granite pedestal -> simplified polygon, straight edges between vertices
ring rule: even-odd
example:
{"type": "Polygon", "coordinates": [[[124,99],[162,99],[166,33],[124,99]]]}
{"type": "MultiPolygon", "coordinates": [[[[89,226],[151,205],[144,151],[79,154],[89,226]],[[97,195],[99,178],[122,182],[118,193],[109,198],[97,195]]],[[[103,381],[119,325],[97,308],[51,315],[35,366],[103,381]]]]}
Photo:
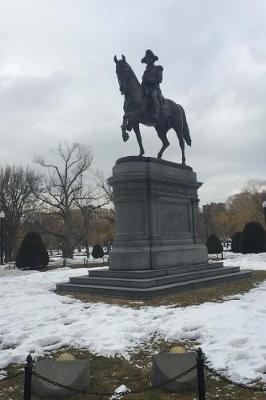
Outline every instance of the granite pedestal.
{"type": "Polygon", "coordinates": [[[115,211],[115,234],[113,246],[110,257],[110,266],[108,271],[90,271],[88,276],[70,278],[69,283],[57,284],[57,292],[78,292],[116,297],[137,298],[147,298],[176,291],[209,285],[232,280],[247,276],[249,272],[241,272],[238,267],[224,268],[222,263],[208,264],[207,247],[198,239],[197,228],[198,200],[197,190],[201,185],[191,167],[152,158],[140,157],[126,157],[118,160],[113,169],[113,174],[109,181],[113,188],[115,211]]]}
{"type": "Polygon", "coordinates": [[[113,175],[109,181],[113,188],[114,197],[116,222],[114,243],[110,258],[110,270],[154,270],[194,264],[207,263],[207,249],[199,240],[197,236],[197,211],[198,203],[197,190],[201,185],[197,180],[196,175],[190,167],[152,158],[126,157],[118,160],[113,170],[113,175]]]}

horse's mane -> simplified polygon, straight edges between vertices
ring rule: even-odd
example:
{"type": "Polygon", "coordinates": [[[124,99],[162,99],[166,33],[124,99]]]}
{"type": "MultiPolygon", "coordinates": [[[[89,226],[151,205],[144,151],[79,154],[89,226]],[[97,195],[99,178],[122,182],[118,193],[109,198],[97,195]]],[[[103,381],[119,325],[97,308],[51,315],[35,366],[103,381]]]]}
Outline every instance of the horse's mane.
{"type": "Polygon", "coordinates": [[[126,62],[127,67],[132,76],[138,85],[141,90],[141,85],[138,79],[130,65],[126,62]]]}

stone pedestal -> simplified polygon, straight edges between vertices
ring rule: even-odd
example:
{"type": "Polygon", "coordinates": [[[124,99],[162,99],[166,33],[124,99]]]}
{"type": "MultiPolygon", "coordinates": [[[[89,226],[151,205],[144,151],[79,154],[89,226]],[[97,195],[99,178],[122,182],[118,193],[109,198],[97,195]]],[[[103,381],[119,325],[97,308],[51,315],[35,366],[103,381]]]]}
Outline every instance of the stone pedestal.
{"type": "Polygon", "coordinates": [[[110,180],[114,193],[116,231],[110,259],[110,268],[106,270],[89,270],[89,274],[81,277],[71,277],[68,283],[57,283],[57,289],[58,293],[71,292],[85,293],[105,296],[140,299],[146,299],[174,292],[206,286],[242,278],[249,276],[251,272],[245,271],[240,271],[238,267],[225,268],[222,263],[214,263],[208,264],[207,249],[199,240],[197,236],[197,224],[198,202],[197,191],[201,184],[197,180],[196,175],[190,167],[152,158],[140,157],[126,157],[118,160],[113,170],[113,175],[110,180]]]}
{"type": "Polygon", "coordinates": [[[190,167],[149,157],[126,157],[118,160],[113,170],[113,175],[109,181],[113,188],[116,220],[114,243],[110,258],[110,270],[133,270],[162,269],[181,266],[207,263],[207,247],[200,242],[197,235],[197,213],[198,201],[197,190],[201,185],[197,180],[195,172],[190,167]]]}

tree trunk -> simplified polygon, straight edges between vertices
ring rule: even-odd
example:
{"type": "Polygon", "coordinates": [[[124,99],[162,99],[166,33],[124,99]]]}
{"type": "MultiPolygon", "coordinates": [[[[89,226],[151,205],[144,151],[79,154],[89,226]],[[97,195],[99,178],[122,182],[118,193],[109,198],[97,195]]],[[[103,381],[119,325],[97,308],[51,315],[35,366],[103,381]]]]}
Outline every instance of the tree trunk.
{"type": "Polygon", "coordinates": [[[87,258],[89,258],[90,255],[89,250],[89,244],[87,238],[85,241],[85,245],[87,258]]]}
{"type": "Polygon", "coordinates": [[[68,244],[70,243],[64,243],[62,247],[62,257],[64,258],[68,258],[73,259],[73,248],[68,244]]]}
{"type": "Polygon", "coordinates": [[[64,222],[64,235],[62,248],[63,258],[69,258],[73,259],[73,254],[74,250],[72,240],[72,221],[70,212],[68,209],[64,222]]]}

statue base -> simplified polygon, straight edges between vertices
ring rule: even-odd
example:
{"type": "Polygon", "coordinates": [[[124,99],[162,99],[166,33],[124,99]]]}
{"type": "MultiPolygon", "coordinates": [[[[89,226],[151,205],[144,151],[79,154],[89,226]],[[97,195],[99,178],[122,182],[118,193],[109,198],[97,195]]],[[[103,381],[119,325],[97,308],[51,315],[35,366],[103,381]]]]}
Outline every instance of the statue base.
{"type": "Polygon", "coordinates": [[[206,246],[201,243],[197,235],[197,223],[198,201],[197,190],[201,185],[197,180],[196,176],[191,167],[147,157],[126,157],[118,160],[113,170],[113,175],[109,181],[113,188],[116,220],[115,236],[110,259],[110,270],[140,270],[170,268],[176,266],[206,263],[208,259],[206,246]]]}
{"type": "Polygon", "coordinates": [[[208,264],[207,248],[200,241],[197,235],[197,225],[198,203],[197,191],[201,184],[197,180],[196,175],[190,167],[152,158],[140,157],[127,157],[119,159],[116,163],[110,182],[113,188],[115,209],[116,231],[113,246],[110,257],[110,270],[89,270],[89,274],[81,277],[72,277],[68,283],[57,284],[57,293],[85,293],[102,296],[142,299],[146,299],[178,291],[222,283],[249,276],[250,272],[246,271],[242,272],[238,267],[225,268],[222,263],[214,263],[208,264]]]}

